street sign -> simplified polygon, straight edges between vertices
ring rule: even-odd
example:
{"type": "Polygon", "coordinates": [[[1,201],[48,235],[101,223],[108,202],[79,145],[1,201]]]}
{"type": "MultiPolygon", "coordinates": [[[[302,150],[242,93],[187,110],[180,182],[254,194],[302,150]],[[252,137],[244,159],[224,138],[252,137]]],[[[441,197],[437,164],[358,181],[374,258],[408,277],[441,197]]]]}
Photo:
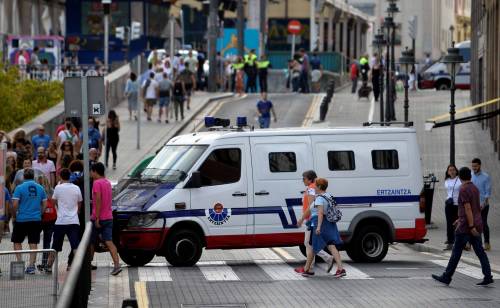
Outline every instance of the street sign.
{"type": "Polygon", "coordinates": [[[115,34],[116,38],[123,40],[125,39],[125,27],[121,26],[122,27],[116,27],[115,30],[115,34]]]}
{"type": "Polygon", "coordinates": [[[302,24],[297,20],[292,20],[288,23],[288,27],[287,28],[289,33],[293,35],[299,35],[302,30],[302,24]]]}
{"type": "MultiPolygon", "coordinates": [[[[68,77],[64,79],[64,100],[66,117],[81,117],[82,113],[82,107],[83,103],[82,98],[82,82],[80,77],[68,77]]],[[[87,89],[88,115],[92,116],[105,115],[105,95],[104,78],[101,76],[91,76],[83,78],[87,78],[87,89]]]]}
{"type": "Polygon", "coordinates": [[[140,38],[141,34],[141,23],[139,22],[133,21],[131,24],[131,40],[135,40],[140,38]]]}

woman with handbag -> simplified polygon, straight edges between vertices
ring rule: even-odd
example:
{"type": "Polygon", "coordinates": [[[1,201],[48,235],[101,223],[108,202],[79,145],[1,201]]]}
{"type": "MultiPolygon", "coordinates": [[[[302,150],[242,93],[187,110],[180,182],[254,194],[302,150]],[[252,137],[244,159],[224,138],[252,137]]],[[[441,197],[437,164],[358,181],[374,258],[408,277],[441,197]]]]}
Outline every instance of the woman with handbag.
{"type": "MultiPolygon", "coordinates": [[[[44,187],[47,198],[47,205],[45,210],[42,214],[42,220],[43,242],[43,249],[50,249],[51,247],[54,226],[57,218],[57,212],[52,198],[53,190],[47,177],[41,175],[37,177],[37,183],[44,187]]],[[[48,267],[48,261],[49,253],[43,253],[42,258],[42,263],[39,265],[37,267],[39,271],[45,271],[48,267]]]]}
{"type": "Polygon", "coordinates": [[[455,165],[451,164],[447,168],[444,185],[447,192],[447,198],[445,202],[445,212],[447,227],[447,238],[445,250],[451,250],[455,239],[455,230],[454,223],[458,217],[458,197],[460,189],[461,182],[458,176],[458,171],[455,165]]]}

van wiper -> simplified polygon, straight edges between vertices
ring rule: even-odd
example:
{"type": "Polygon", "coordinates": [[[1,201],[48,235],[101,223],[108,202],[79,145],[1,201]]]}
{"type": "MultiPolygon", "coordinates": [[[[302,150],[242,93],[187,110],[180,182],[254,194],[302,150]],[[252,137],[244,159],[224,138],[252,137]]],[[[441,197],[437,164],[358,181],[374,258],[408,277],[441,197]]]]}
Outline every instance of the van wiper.
{"type": "Polygon", "coordinates": [[[141,174],[140,180],[146,180],[160,182],[167,182],[161,178],[168,174],[169,171],[179,172],[179,178],[177,179],[181,181],[183,180],[187,177],[187,173],[183,170],[170,168],[166,169],[160,168],[146,168],[141,174]],[[151,175],[145,174],[143,174],[150,170],[156,173],[155,170],[161,171],[160,174],[155,174],[151,175]]]}

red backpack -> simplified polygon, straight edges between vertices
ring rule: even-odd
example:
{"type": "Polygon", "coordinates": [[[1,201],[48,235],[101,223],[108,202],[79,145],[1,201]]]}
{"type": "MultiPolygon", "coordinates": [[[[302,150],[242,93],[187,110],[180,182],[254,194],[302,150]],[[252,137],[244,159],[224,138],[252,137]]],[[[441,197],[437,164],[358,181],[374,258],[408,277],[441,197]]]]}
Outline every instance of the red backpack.
{"type": "Polygon", "coordinates": [[[47,205],[45,210],[43,214],[42,215],[42,222],[47,223],[51,223],[56,221],[57,217],[57,212],[53,199],[49,198],[51,199],[47,199],[47,205]]]}

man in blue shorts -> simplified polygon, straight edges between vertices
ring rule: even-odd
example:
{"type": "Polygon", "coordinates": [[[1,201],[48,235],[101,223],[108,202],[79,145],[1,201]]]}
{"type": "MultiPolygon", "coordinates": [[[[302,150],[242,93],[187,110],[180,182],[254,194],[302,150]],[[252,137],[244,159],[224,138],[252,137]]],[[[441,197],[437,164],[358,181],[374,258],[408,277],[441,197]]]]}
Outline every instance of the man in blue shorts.
{"type": "MultiPolygon", "coordinates": [[[[41,223],[41,217],[46,207],[47,196],[43,187],[34,181],[34,170],[30,168],[24,169],[24,182],[16,187],[12,198],[13,202],[13,214],[14,226],[11,239],[14,245],[14,250],[22,250],[22,244],[27,236],[30,250],[36,250],[40,241],[41,223]]],[[[28,267],[26,269],[26,274],[36,274],[35,264],[36,260],[36,253],[31,253],[28,267]]],[[[19,253],[16,260],[21,261],[21,256],[19,253]]]]}
{"type": "Polygon", "coordinates": [[[262,94],[261,92],[261,99],[257,104],[258,121],[259,123],[260,128],[268,128],[270,127],[271,117],[271,112],[275,121],[273,122],[277,122],[277,118],[274,110],[272,102],[267,99],[267,93],[263,92],[262,94]]]}

